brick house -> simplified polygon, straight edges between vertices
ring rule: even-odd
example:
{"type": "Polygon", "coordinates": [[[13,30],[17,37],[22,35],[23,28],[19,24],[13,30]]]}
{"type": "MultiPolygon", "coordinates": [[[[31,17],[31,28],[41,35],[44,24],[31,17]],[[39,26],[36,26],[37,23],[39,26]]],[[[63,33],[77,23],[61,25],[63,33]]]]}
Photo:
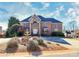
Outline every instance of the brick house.
{"type": "Polygon", "coordinates": [[[53,18],[46,18],[42,16],[38,15],[33,15],[21,21],[21,26],[25,28],[24,29],[29,31],[31,35],[41,35],[42,34],[49,35],[54,31],[62,31],[62,22],[59,21],[53,18]]]}
{"type": "Polygon", "coordinates": [[[2,29],[2,26],[0,26],[0,38],[4,37],[4,33],[2,29]]]}

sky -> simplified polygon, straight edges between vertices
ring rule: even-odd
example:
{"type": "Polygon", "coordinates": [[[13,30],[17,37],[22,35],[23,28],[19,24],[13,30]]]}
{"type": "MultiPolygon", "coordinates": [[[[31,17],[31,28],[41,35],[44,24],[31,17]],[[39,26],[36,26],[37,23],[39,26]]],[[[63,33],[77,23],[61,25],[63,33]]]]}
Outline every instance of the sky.
{"type": "Polygon", "coordinates": [[[8,21],[11,16],[13,16],[19,19],[20,21],[34,14],[39,15],[41,15],[45,17],[49,17],[54,18],[62,22],[64,23],[62,24],[66,27],[64,28],[69,28],[70,25],[68,23],[72,21],[75,21],[78,27],[79,21],[79,3],[77,2],[0,2],[0,26],[2,26],[4,31],[5,30],[7,29],[8,21]]]}

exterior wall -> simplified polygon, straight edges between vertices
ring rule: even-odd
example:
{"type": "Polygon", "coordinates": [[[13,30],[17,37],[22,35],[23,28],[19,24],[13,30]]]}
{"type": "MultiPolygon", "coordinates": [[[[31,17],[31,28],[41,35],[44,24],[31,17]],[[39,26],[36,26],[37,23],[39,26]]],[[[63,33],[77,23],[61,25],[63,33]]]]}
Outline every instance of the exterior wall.
{"type": "Polygon", "coordinates": [[[21,24],[25,27],[29,27],[29,22],[24,22],[21,24]]]}
{"type": "Polygon", "coordinates": [[[49,22],[42,22],[41,28],[42,30],[41,31],[42,33],[50,35],[52,31],[52,24],[49,20],[49,22]],[[48,31],[45,33],[44,29],[45,27],[48,31]]]}
{"type": "Polygon", "coordinates": [[[29,22],[21,22],[21,25],[25,27],[27,27],[29,24],[29,22]]]}
{"type": "Polygon", "coordinates": [[[62,31],[62,23],[52,23],[52,32],[55,31],[62,31]]]}
{"type": "Polygon", "coordinates": [[[26,30],[30,31],[29,27],[30,29],[30,25],[29,22],[21,22],[21,26],[23,26],[25,30],[26,30]]]}

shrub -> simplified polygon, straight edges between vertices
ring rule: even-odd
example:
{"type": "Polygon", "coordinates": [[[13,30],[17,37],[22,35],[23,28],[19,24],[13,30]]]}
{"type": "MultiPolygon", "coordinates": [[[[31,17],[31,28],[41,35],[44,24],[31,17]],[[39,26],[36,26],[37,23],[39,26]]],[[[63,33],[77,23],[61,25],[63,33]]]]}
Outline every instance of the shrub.
{"type": "Polygon", "coordinates": [[[51,42],[46,42],[49,44],[51,44],[51,42]]]}
{"type": "Polygon", "coordinates": [[[45,44],[43,43],[45,42],[41,39],[39,39],[37,40],[39,45],[45,44]]]}
{"type": "Polygon", "coordinates": [[[11,53],[16,52],[18,48],[18,44],[16,40],[14,39],[12,39],[8,42],[6,50],[7,53],[11,53]]]}
{"type": "Polygon", "coordinates": [[[29,40],[27,47],[27,50],[30,54],[31,52],[33,56],[37,56],[42,54],[41,50],[38,44],[38,41],[36,40],[29,40]]]}
{"type": "Polygon", "coordinates": [[[37,42],[38,40],[38,44],[42,46],[47,48],[47,46],[42,39],[38,39],[37,42]]]}
{"type": "Polygon", "coordinates": [[[20,44],[26,46],[26,44],[28,41],[28,39],[24,37],[22,38],[21,39],[20,44]]]}
{"type": "Polygon", "coordinates": [[[64,33],[62,32],[52,32],[51,36],[53,36],[64,37],[64,33]]]}
{"type": "Polygon", "coordinates": [[[58,46],[60,46],[60,44],[55,44],[58,46]]]}
{"type": "Polygon", "coordinates": [[[36,40],[30,40],[29,42],[28,40],[27,51],[30,52],[39,50],[38,43],[36,40]]]}

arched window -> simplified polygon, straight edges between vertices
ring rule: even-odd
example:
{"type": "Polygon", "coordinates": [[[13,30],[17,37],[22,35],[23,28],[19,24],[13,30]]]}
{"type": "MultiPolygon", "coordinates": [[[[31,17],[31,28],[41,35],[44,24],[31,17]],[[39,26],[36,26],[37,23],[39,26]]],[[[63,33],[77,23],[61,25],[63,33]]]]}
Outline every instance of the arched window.
{"type": "Polygon", "coordinates": [[[32,24],[33,27],[37,26],[38,24],[35,20],[32,24]]]}

